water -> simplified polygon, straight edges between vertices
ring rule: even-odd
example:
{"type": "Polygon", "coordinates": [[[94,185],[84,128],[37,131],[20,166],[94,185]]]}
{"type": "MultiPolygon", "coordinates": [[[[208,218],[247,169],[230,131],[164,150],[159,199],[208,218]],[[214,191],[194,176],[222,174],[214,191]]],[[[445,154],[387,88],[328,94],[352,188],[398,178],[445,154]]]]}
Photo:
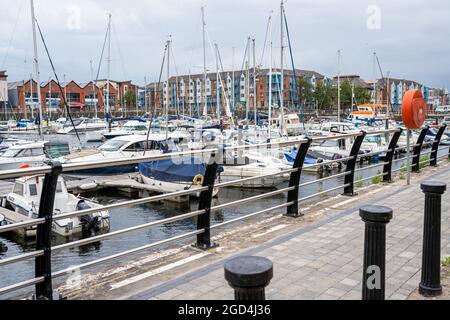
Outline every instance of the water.
{"type": "MultiPolygon", "coordinates": [[[[193,218],[143,230],[94,244],[53,254],[52,259],[52,270],[56,271],[92,261],[128,250],[196,230],[196,219],[193,218]]],[[[190,212],[198,209],[198,201],[192,200],[189,204],[182,206],[170,202],[154,203],[128,208],[124,208],[111,210],[111,231],[115,231],[152,222],[190,212]]],[[[288,195],[283,194],[214,212],[211,217],[213,225],[227,221],[271,207],[286,203],[288,195]]],[[[1,267],[0,288],[17,282],[34,278],[34,259],[10,265],[1,267]]],[[[229,189],[222,189],[212,205],[225,204],[236,200],[250,197],[270,191],[265,190],[229,189]]],[[[4,243],[9,250],[5,253],[0,253],[0,259],[11,257],[34,250],[34,243],[19,243],[9,237],[0,237],[0,241],[4,243]]],[[[301,188],[300,198],[306,197],[315,193],[336,187],[344,184],[344,177],[339,177],[301,188]]],[[[99,193],[95,195],[96,200],[105,205],[116,202],[124,201],[130,199],[118,193],[99,193]]],[[[76,137],[71,136],[50,136],[49,140],[67,141],[73,146],[77,145],[76,137]]],[[[382,167],[370,169],[357,173],[356,177],[370,177],[379,173],[382,167]]],[[[302,183],[317,180],[317,175],[312,173],[302,173],[302,183]]],[[[88,144],[84,143],[84,147],[93,148],[99,144],[88,144]]],[[[394,165],[394,170],[400,168],[403,162],[399,162],[394,165]]],[[[328,194],[333,195],[341,194],[342,189],[328,194]]],[[[60,239],[55,239],[54,244],[62,243],[60,239]]],[[[232,224],[226,227],[231,228],[236,226],[232,224]]],[[[368,185],[372,181],[368,181],[363,184],[368,185]]],[[[103,264],[100,268],[108,266],[108,264],[103,264]]],[[[317,201],[316,197],[310,201],[317,201]]],[[[274,215],[269,213],[265,216],[274,215]]],[[[113,261],[110,265],[118,262],[113,261]]],[[[445,154],[446,150],[440,153],[445,154]]],[[[218,231],[214,230],[213,235],[218,231]]],[[[305,206],[304,202],[301,206],[305,206]]]]}

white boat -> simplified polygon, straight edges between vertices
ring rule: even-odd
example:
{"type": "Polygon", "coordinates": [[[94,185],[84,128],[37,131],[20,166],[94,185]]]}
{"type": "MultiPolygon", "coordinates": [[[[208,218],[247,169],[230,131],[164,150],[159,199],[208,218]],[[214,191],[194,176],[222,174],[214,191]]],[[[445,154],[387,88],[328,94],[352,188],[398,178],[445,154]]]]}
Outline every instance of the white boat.
{"type": "Polygon", "coordinates": [[[116,128],[110,132],[106,130],[102,131],[101,130],[101,135],[106,139],[112,139],[118,137],[132,135],[143,135],[147,133],[148,129],[148,128],[147,124],[139,121],[127,121],[122,127],[118,128],[116,128]]]}
{"type": "MultiPolygon", "coordinates": [[[[43,176],[34,176],[21,178],[16,180],[12,192],[7,195],[7,201],[14,211],[27,217],[34,219],[38,217],[40,199],[44,180],[43,176]]],[[[76,234],[82,233],[83,231],[96,232],[110,228],[109,212],[105,210],[97,213],[83,215],[83,216],[57,220],[53,220],[52,227],[52,231],[58,235],[67,237],[76,234]]],[[[56,190],[53,215],[56,217],[62,214],[100,207],[100,205],[88,200],[79,198],[69,193],[62,177],[59,177],[56,190]]]]}
{"type": "MultiPolygon", "coordinates": [[[[220,175],[220,182],[230,182],[247,178],[278,173],[281,171],[292,169],[292,167],[286,164],[281,160],[274,157],[257,154],[248,154],[241,158],[241,162],[248,163],[241,165],[238,161],[237,165],[231,165],[227,162],[223,167],[223,171],[220,175]]],[[[275,188],[289,180],[290,174],[285,173],[268,177],[260,178],[248,181],[234,183],[229,187],[250,188],[275,188]]]]}
{"type": "Polygon", "coordinates": [[[0,171],[4,170],[19,169],[22,165],[33,166],[41,166],[45,160],[50,159],[69,154],[70,152],[68,144],[62,143],[53,143],[45,141],[37,142],[26,144],[19,144],[9,147],[4,153],[0,155],[0,171]]]}
{"type": "Polygon", "coordinates": [[[359,133],[360,132],[353,123],[343,122],[322,122],[324,123],[310,125],[308,128],[308,135],[313,136],[327,136],[341,134],[359,133]]]}
{"type": "MultiPolygon", "coordinates": [[[[65,156],[58,159],[62,164],[87,163],[94,163],[99,161],[129,159],[129,158],[147,156],[158,155],[173,150],[174,146],[169,139],[167,143],[164,135],[156,134],[150,134],[148,140],[146,135],[133,135],[120,137],[109,140],[95,150],[86,150],[65,156]]],[[[77,174],[90,174],[101,175],[118,174],[135,172],[137,168],[137,164],[129,164],[131,165],[118,166],[93,169],[89,169],[81,171],[77,171],[77,174]]]]}
{"type": "Polygon", "coordinates": [[[67,120],[63,127],[57,131],[57,134],[63,134],[61,135],[71,134],[75,134],[75,127],[77,133],[82,133],[90,131],[97,131],[103,129],[105,129],[107,125],[105,121],[100,119],[81,118],[77,119],[73,119],[73,125],[71,120],[67,120]]]}
{"type": "MultiPolygon", "coordinates": [[[[300,135],[305,132],[304,128],[303,124],[302,124],[298,115],[293,113],[289,113],[284,115],[284,124],[283,128],[289,136],[295,136],[300,135]]],[[[281,115],[280,115],[276,118],[272,118],[272,127],[279,128],[281,128],[281,115]]]]}

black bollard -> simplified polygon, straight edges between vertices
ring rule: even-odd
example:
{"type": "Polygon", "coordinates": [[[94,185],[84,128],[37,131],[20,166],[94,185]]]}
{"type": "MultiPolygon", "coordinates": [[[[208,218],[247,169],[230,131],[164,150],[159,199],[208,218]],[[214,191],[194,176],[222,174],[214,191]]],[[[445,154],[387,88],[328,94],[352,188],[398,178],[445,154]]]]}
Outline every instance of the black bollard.
{"type": "Polygon", "coordinates": [[[385,300],[385,295],[386,245],[386,225],[389,223],[393,216],[393,211],[389,208],[381,206],[367,206],[360,209],[360,215],[365,224],[364,257],[364,264],[362,290],[362,300],[385,300]]]}
{"type": "Polygon", "coordinates": [[[252,301],[265,300],[265,287],[267,287],[273,277],[273,263],[268,259],[260,257],[242,256],[231,260],[225,263],[224,269],[225,271],[225,278],[229,284],[235,291],[235,300],[242,301],[252,301]]]}
{"type": "Polygon", "coordinates": [[[426,182],[421,185],[422,190],[425,194],[424,230],[422,260],[422,272],[421,281],[419,287],[419,293],[424,296],[428,297],[439,296],[442,292],[442,288],[440,282],[441,236],[441,208],[442,196],[445,192],[447,188],[446,183],[436,182],[426,182]]]}

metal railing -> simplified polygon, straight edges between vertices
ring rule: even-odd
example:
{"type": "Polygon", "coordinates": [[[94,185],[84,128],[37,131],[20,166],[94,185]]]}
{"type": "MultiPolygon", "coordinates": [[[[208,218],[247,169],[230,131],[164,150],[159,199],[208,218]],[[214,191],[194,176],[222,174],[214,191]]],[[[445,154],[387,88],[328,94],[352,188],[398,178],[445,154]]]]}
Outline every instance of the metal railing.
{"type": "MultiPolygon", "coordinates": [[[[6,171],[0,172],[0,179],[8,179],[36,175],[45,175],[39,208],[38,218],[23,222],[0,226],[0,234],[11,231],[37,226],[36,247],[35,251],[0,260],[0,267],[35,258],[35,277],[0,289],[0,296],[12,292],[35,285],[35,295],[37,299],[53,299],[53,279],[69,275],[72,271],[89,268],[151,249],[166,244],[172,243],[193,237],[197,237],[195,245],[199,248],[206,250],[215,246],[211,239],[210,231],[215,229],[260,215],[284,209],[288,217],[299,217],[303,215],[300,211],[300,203],[341,189],[346,196],[355,196],[355,173],[383,166],[383,171],[379,174],[358,181],[366,181],[382,177],[383,182],[391,182],[394,174],[402,169],[393,170],[393,164],[404,159],[395,160],[395,155],[406,149],[397,145],[403,129],[392,129],[339,135],[328,137],[305,138],[292,141],[209,149],[140,157],[111,161],[109,160],[76,164],[61,164],[54,161],[42,167],[6,171]],[[197,155],[206,155],[209,159],[202,186],[198,188],[142,198],[53,216],[53,206],[57,181],[60,174],[82,170],[135,164],[197,155]],[[201,191],[198,210],[184,214],[64,244],[53,246],[51,242],[52,223],[59,220],[78,217],[107,210],[135,206],[194,194],[201,191]],[[197,230],[149,244],[77,266],[57,271],[52,270],[52,253],[58,252],[118,237],[149,228],[192,218],[197,218],[197,230]],[[296,146],[298,151],[292,168],[273,173],[244,178],[229,182],[216,183],[218,167],[217,159],[229,152],[247,152],[253,150],[286,148],[296,146]],[[220,205],[212,206],[213,190],[288,173],[290,178],[288,187],[220,205]],[[354,138],[354,142],[348,157],[310,165],[304,165],[305,159],[310,148],[313,143],[346,138],[354,138]],[[211,213],[222,209],[272,197],[287,193],[287,202],[211,226],[211,213]],[[302,170],[327,166],[333,164],[342,164],[346,166],[343,172],[307,182],[301,183],[302,170]],[[360,155],[362,145],[366,136],[391,134],[388,149],[360,155]],[[301,198],[299,192],[301,188],[338,178],[345,178],[342,185],[301,198]],[[359,160],[376,155],[383,155],[381,162],[366,167],[356,168],[359,160]]],[[[438,148],[447,126],[441,126],[434,140],[431,144],[430,159],[420,162],[425,137],[430,127],[422,128],[417,143],[411,146],[413,162],[411,168],[413,172],[419,172],[421,164],[429,163],[435,167],[442,156],[438,156],[438,152],[448,148],[438,148]]],[[[444,156],[450,158],[450,152],[444,156]]]]}

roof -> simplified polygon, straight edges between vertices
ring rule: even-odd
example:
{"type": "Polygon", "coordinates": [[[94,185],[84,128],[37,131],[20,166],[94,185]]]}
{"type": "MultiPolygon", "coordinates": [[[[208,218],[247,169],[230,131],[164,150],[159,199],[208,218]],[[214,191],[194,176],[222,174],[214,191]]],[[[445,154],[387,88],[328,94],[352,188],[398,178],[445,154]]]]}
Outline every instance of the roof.
{"type": "Polygon", "coordinates": [[[23,149],[42,148],[43,148],[46,143],[48,143],[48,141],[39,141],[41,142],[36,142],[28,144],[24,144],[12,146],[8,149],[14,150],[23,149]]]}

